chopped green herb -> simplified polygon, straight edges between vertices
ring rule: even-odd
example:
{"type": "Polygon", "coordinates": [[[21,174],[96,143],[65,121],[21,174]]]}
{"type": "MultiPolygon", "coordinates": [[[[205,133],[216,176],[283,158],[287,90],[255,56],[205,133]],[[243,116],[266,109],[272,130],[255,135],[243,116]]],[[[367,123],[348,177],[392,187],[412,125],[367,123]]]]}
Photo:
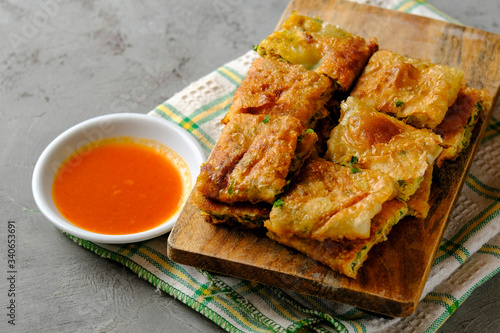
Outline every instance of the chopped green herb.
{"type": "Polygon", "coordinates": [[[464,133],[463,139],[461,145],[462,145],[462,149],[465,149],[468,145],[470,141],[470,139],[472,135],[472,133],[469,128],[465,128],[464,133]]]}
{"type": "Polygon", "coordinates": [[[396,107],[402,107],[404,104],[404,102],[400,100],[396,100],[395,103],[396,107]]]}
{"type": "Polygon", "coordinates": [[[234,194],[233,193],[234,180],[233,180],[230,185],[228,189],[228,194],[230,195],[234,194]]]}
{"type": "Polygon", "coordinates": [[[476,109],[480,111],[483,110],[482,103],[481,105],[480,101],[479,101],[474,105],[476,109]]]}
{"type": "Polygon", "coordinates": [[[279,199],[275,201],[273,205],[275,207],[279,207],[283,206],[283,202],[284,203],[282,199],[279,199]]]}
{"type": "Polygon", "coordinates": [[[354,167],[352,168],[351,169],[351,173],[354,174],[360,172],[360,170],[358,168],[354,167]]]}
{"type": "Polygon", "coordinates": [[[262,122],[264,123],[268,123],[270,120],[270,115],[266,115],[262,122]]]}
{"type": "MultiPolygon", "coordinates": [[[[469,117],[467,124],[467,126],[471,126],[471,125],[476,123],[479,117],[479,113],[475,113],[474,116],[469,117]]],[[[478,110],[480,111],[479,108],[478,110]]]]}
{"type": "Polygon", "coordinates": [[[363,254],[363,250],[364,252],[367,248],[367,246],[364,246],[356,255],[356,260],[360,260],[363,254]]]}
{"type": "Polygon", "coordinates": [[[313,20],[315,22],[320,24],[324,23],[322,22],[324,21],[316,17],[314,17],[313,20]]]}
{"type": "Polygon", "coordinates": [[[350,161],[348,165],[349,166],[353,166],[353,165],[358,163],[358,158],[356,156],[352,156],[350,161]]]}
{"type": "Polygon", "coordinates": [[[305,138],[305,134],[309,134],[314,133],[314,130],[310,128],[308,129],[303,133],[298,136],[297,141],[299,143],[305,138]]]}
{"type": "Polygon", "coordinates": [[[406,150],[402,150],[400,153],[400,155],[405,156],[406,154],[406,150]]]}

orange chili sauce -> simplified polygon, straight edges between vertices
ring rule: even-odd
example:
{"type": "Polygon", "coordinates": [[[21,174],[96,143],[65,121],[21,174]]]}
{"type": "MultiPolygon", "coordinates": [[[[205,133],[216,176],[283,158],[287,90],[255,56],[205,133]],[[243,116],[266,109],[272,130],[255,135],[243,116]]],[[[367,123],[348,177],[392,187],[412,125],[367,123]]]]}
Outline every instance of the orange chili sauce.
{"type": "Polygon", "coordinates": [[[59,169],[55,177],[52,190],[53,200],[60,213],[73,224],[83,229],[97,233],[119,235],[135,233],[148,230],[160,225],[176,213],[182,203],[183,185],[181,174],[172,161],[152,147],[136,143],[130,137],[116,141],[93,143],[68,158],[59,169]]]}

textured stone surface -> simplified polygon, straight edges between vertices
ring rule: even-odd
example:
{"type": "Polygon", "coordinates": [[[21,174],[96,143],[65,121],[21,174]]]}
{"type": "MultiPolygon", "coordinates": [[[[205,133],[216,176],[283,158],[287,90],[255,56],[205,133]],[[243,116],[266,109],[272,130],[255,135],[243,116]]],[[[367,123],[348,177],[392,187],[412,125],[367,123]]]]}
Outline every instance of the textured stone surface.
{"type": "MultiPolygon", "coordinates": [[[[76,245],[52,226],[37,210],[31,194],[31,174],[37,158],[49,142],[67,128],[83,120],[99,115],[117,112],[132,112],[145,113],[191,82],[244,53],[274,29],[288,1],[253,1],[233,0],[211,1],[92,1],[70,2],[51,0],[0,1],[0,134],[1,138],[0,199],[1,214],[0,233],[0,305],[4,310],[7,302],[7,220],[16,221],[18,279],[16,283],[17,318],[15,327],[8,326],[4,311],[0,311],[0,331],[27,332],[164,332],[196,332],[221,331],[213,323],[173,298],[155,291],[154,287],[121,265],[101,258],[76,245]]],[[[442,332],[489,331],[500,324],[499,304],[500,280],[498,275],[473,293],[442,328],[442,332]]],[[[498,0],[483,0],[465,3],[448,0],[435,0],[437,6],[463,23],[499,33],[498,0]]]]}
{"type": "Polygon", "coordinates": [[[448,15],[462,23],[462,24],[474,27],[487,31],[500,34],[500,21],[498,15],[500,12],[500,2],[497,0],[483,0],[467,1],[431,0],[430,2],[436,7],[448,15]]]}

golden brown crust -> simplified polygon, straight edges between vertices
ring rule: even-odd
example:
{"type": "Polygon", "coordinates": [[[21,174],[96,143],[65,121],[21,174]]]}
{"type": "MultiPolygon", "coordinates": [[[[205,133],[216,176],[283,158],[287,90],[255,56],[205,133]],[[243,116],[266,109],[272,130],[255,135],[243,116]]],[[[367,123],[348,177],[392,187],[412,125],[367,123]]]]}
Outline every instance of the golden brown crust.
{"type": "Polygon", "coordinates": [[[464,73],[459,69],[442,65],[430,63],[410,58],[385,50],[381,50],[374,53],[352,91],[351,95],[365,102],[379,111],[393,115],[417,127],[435,128],[443,119],[448,109],[455,101],[462,84],[464,73]]]}
{"type": "Polygon", "coordinates": [[[266,222],[266,226],[269,230],[278,235],[294,235],[304,238],[320,240],[328,239],[339,240],[344,238],[351,239],[368,237],[370,232],[370,220],[379,212],[384,202],[393,198],[397,191],[397,185],[388,176],[376,171],[366,170],[355,170],[332,163],[320,158],[310,158],[303,166],[299,175],[288,191],[281,196],[281,205],[275,204],[270,215],[270,220],[266,222]]]}
{"type": "Polygon", "coordinates": [[[272,239],[284,245],[294,248],[310,257],[347,276],[352,278],[356,278],[357,272],[367,258],[368,253],[372,247],[376,244],[386,240],[389,233],[392,228],[399,220],[405,216],[407,210],[404,202],[395,199],[384,203],[381,212],[372,219],[370,230],[370,236],[365,239],[345,240],[341,242],[333,241],[329,239],[322,241],[306,239],[293,235],[280,235],[270,231],[266,234],[272,239]]]}
{"type": "Polygon", "coordinates": [[[418,188],[414,194],[410,196],[409,200],[406,202],[408,206],[408,214],[414,216],[418,218],[426,218],[430,209],[429,200],[431,189],[432,182],[433,166],[430,166],[426,171],[423,177],[423,179],[418,188]]]}
{"type": "Polygon", "coordinates": [[[449,109],[444,119],[433,131],[442,137],[445,148],[438,158],[436,163],[439,167],[448,159],[453,160],[459,155],[461,151],[467,147],[469,143],[472,131],[479,117],[481,112],[487,112],[490,107],[490,99],[484,90],[479,90],[468,87],[463,87],[459,93],[456,101],[449,109]]]}
{"type": "Polygon", "coordinates": [[[288,115],[296,117],[309,127],[313,127],[316,120],[326,117],[327,112],[324,106],[331,94],[331,82],[325,77],[305,69],[301,66],[289,64],[272,59],[258,58],[253,63],[247,76],[235,93],[234,100],[222,123],[226,125],[234,115],[242,113],[257,114],[266,114],[278,116],[288,115]]]}
{"type": "Polygon", "coordinates": [[[293,13],[284,23],[280,31],[276,31],[259,44],[258,51],[260,56],[283,60],[293,64],[299,64],[320,74],[326,75],[338,86],[339,90],[347,91],[359,75],[371,55],[379,48],[375,38],[367,41],[362,38],[315,18],[311,18],[293,13]]]}
{"type": "Polygon", "coordinates": [[[247,228],[266,227],[270,238],[300,251],[349,277],[355,278],[373,245],[385,240],[393,225],[408,213],[422,219],[428,215],[433,165],[459,154],[458,140],[462,143],[476,122],[478,112],[472,106],[489,107],[482,92],[463,87],[463,72],[458,69],[405,57],[389,51],[379,51],[375,40],[368,41],[322,21],[293,13],[278,32],[274,33],[257,46],[262,57],[254,61],[246,78],[235,94],[233,103],[222,123],[226,125],[213,152],[201,170],[192,199],[208,222],[215,224],[223,223],[247,228]],[[349,98],[341,104],[340,124],[329,115],[329,106],[335,106],[336,96],[345,96],[357,79],[357,84],[349,98]],[[317,134],[306,131],[307,127],[315,128],[323,140],[318,140],[317,134]],[[327,160],[320,158],[327,139],[327,160]]]}
{"type": "Polygon", "coordinates": [[[237,225],[246,228],[258,228],[263,226],[263,221],[269,218],[269,214],[272,206],[264,203],[251,204],[247,202],[230,204],[227,204],[205,197],[195,188],[192,193],[192,201],[200,210],[202,215],[206,218],[207,222],[214,224],[218,224],[222,223],[232,225],[237,225]]]}
{"type": "Polygon", "coordinates": [[[305,125],[295,118],[286,116],[280,117],[260,115],[238,114],[226,125],[214,149],[206,162],[202,167],[197,182],[197,188],[203,195],[226,203],[230,203],[246,201],[255,202],[263,201],[272,203],[288,182],[289,171],[299,169],[301,164],[294,161],[299,155],[301,159],[306,159],[312,151],[313,146],[317,139],[316,133],[307,131],[305,125]],[[302,140],[298,140],[300,135],[304,136],[302,140]]]}
{"type": "Polygon", "coordinates": [[[357,158],[357,162],[360,168],[382,171],[387,174],[400,184],[400,190],[397,196],[406,201],[415,192],[427,169],[434,161],[442,150],[440,137],[429,130],[423,129],[417,129],[383,113],[377,112],[373,108],[353,97],[349,97],[346,101],[341,103],[342,117],[339,125],[334,128],[328,141],[328,150],[324,158],[328,160],[345,165],[349,164],[353,157],[357,158]]]}

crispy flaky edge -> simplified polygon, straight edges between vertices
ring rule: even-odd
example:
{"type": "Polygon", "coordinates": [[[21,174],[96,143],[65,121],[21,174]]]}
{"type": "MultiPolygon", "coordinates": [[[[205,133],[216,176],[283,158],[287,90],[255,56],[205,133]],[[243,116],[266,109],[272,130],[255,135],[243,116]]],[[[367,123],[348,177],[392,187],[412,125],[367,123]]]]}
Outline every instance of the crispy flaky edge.
{"type": "Polygon", "coordinates": [[[205,164],[201,167],[196,186],[201,193],[210,198],[230,204],[238,202],[251,202],[255,203],[263,201],[272,204],[278,195],[284,191],[289,183],[300,169],[306,159],[312,154],[317,137],[316,133],[311,129],[307,129],[297,118],[286,116],[272,116],[241,114],[234,117],[224,129],[214,149],[205,164]],[[246,140],[246,146],[238,141],[234,134],[239,134],[241,126],[247,126],[249,136],[246,140]],[[230,130],[234,127],[235,131],[230,130]]]}
{"type": "Polygon", "coordinates": [[[438,157],[435,164],[441,168],[446,160],[454,161],[462,151],[468,147],[474,127],[481,116],[481,113],[486,114],[489,110],[491,106],[491,100],[484,90],[480,90],[464,86],[459,92],[457,99],[454,104],[450,107],[443,120],[437,127],[434,132],[442,137],[444,149],[438,157]]]}
{"type": "Polygon", "coordinates": [[[226,125],[235,115],[243,113],[271,115],[272,116],[294,116],[311,129],[319,120],[325,118],[328,114],[325,104],[329,101],[332,95],[331,81],[326,77],[306,69],[299,65],[295,65],[273,59],[263,58],[257,58],[253,63],[246,77],[235,93],[233,102],[221,123],[226,125]]]}
{"type": "Polygon", "coordinates": [[[368,40],[344,30],[337,26],[326,22],[316,17],[312,18],[293,12],[283,24],[280,30],[276,31],[261,42],[256,48],[259,55],[284,61],[294,64],[299,64],[310,70],[329,77],[334,85],[334,90],[347,92],[359,76],[371,55],[378,50],[378,42],[374,37],[368,40]]]}
{"type": "Polygon", "coordinates": [[[270,238],[284,245],[291,247],[320,262],[334,270],[352,278],[356,278],[358,271],[368,257],[368,253],[374,245],[387,240],[387,236],[394,225],[398,223],[407,213],[407,207],[405,202],[396,199],[384,203],[384,204],[381,212],[372,219],[370,237],[366,239],[346,240],[340,242],[336,242],[329,239],[322,241],[307,239],[292,235],[278,235],[268,231],[267,234],[270,238]]]}
{"type": "Polygon", "coordinates": [[[244,202],[231,204],[226,204],[207,197],[202,194],[195,188],[193,191],[192,198],[193,203],[199,208],[201,214],[205,219],[208,222],[212,224],[223,224],[251,229],[262,227],[264,220],[268,219],[272,206],[264,203],[253,204],[248,202],[244,202]]]}
{"type": "Polygon", "coordinates": [[[415,193],[409,197],[408,201],[406,202],[408,206],[408,215],[414,216],[418,218],[426,218],[428,214],[430,208],[429,201],[431,190],[433,170],[434,166],[429,166],[424,175],[423,179],[415,193]]]}

